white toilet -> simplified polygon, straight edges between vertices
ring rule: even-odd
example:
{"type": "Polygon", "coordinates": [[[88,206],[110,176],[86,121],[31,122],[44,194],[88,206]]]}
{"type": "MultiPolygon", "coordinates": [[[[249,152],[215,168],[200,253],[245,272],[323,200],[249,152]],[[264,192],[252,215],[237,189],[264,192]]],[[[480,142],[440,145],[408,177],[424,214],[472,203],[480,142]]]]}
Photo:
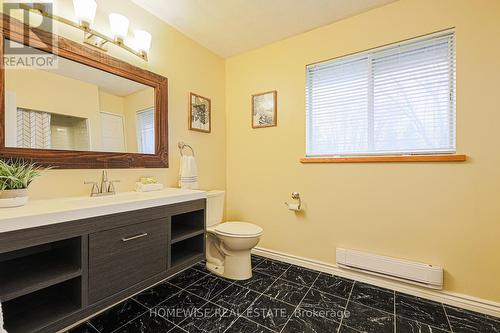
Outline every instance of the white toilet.
{"type": "Polygon", "coordinates": [[[222,223],[224,206],[224,191],[209,191],[207,194],[206,222],[207,220],[206,265],[208,270],[227,279],[240,280],[245,280],[252,277],[251,256],[251,251],[258,243],[263,233],[263,229],[254,224],[243,222],[229,222],[222,223]]]}

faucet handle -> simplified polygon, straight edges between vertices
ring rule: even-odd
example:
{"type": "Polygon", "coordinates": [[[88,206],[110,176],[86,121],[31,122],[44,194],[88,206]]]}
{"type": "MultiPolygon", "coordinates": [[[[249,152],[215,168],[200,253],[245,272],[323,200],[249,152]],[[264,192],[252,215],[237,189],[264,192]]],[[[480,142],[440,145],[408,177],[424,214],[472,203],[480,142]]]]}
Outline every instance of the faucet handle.
{"type": "Polygon", "coordinates": [[[120,182],[120,180],[111,180],[113,181],[109,181],[108,192],[115,193],[116,191],[114,184],[120,182]]]}
{"type": "Polygon", "coordinates": [[[99,192],[98,183],[94,181],[85,181],[84,184],[88,185],[92,185],[91,195],[95,195],[99,192]]]}

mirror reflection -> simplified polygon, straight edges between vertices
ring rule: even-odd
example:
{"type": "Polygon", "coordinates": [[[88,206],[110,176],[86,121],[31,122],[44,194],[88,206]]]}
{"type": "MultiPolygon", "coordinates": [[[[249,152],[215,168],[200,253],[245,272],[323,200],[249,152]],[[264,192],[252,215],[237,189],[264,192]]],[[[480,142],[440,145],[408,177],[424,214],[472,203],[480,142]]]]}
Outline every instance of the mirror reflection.
{"type": "Polygon", "coordinates": [[[56,65],[50,68],[25,68],[9,67],[5,69],[5,130],[7,147],[22,148],[135,153],[155,154],[155,104],[153,88],[128,79],[63,58],[58,56],[56,65]]]}

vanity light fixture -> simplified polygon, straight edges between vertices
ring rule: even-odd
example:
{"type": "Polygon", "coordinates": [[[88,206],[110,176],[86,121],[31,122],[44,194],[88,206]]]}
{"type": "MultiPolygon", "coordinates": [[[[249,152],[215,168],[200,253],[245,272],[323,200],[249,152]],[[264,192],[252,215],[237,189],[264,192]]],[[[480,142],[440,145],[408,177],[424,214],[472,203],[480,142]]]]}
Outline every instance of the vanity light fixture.
{"type": "Polygon", "coordinates": [[[151,47],[152,39],[152,38],[151,34],[145,31],[141,30],[136,30],[134,31],[136,47],[138,51],[142,54],[147,55],[151,47]]]}
{"type": "Polygon", "coordinates": [[[151,48],[152,38],[151,34],[142,30],[138,30],[134,31],[135,39],[125,41],[128,34],[129,26],[129,19],[122,15],[117,13],[110,13],[109,20],[112,36],[110,37],[97,31],[92,29],[97,9],[97,5],[95,0],[73,0],[73,3],[76,16],[77,22],[53,14],[48,12],[43,4],[36,4],[22,3],[18,5],[20,9],[38,14],[81,30],[84,32],[84,43],[92,46],[102,51],[107,52],[107,44],[113,44],[141,58],[148,62],[148,54],[151,48]]]}
{"type": "Polygon", "coordinates": [[[124,16],[120,14],[114,13],[113,13],[109,15],[109,21],[111,29],[111,31],[116,42],[120,44],[123,44],[125,39],[126,38],[128,34],[129,24],[129,20],[124,16]]]}
{"type": "Polygon", "coordinates": [[[95,18],[97,8],[97,4],[95,0],[73,0],[74,9],[75,11],[76,17],[80,26],[86,29],[90,29],[90,27],[93,23],[95,18]]]}

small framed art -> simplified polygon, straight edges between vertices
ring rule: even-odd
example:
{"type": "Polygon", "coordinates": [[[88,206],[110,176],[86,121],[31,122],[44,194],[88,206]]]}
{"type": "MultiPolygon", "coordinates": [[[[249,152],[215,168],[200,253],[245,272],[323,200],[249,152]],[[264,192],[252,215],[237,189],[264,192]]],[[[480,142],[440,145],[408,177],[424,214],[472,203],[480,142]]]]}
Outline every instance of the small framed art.
{"type": "Polygon", "coordinates": [[[195,131],[210,133],[211,131],[211,99],[192,93],[190,93],[189,106],[189,129],[195,131]]]}
{"type": "Polygon", "coordinates": [[[268,92],[252,95],[252,128],[263,128],[277,126],[277,91],[270,91],[268,92]]]}

